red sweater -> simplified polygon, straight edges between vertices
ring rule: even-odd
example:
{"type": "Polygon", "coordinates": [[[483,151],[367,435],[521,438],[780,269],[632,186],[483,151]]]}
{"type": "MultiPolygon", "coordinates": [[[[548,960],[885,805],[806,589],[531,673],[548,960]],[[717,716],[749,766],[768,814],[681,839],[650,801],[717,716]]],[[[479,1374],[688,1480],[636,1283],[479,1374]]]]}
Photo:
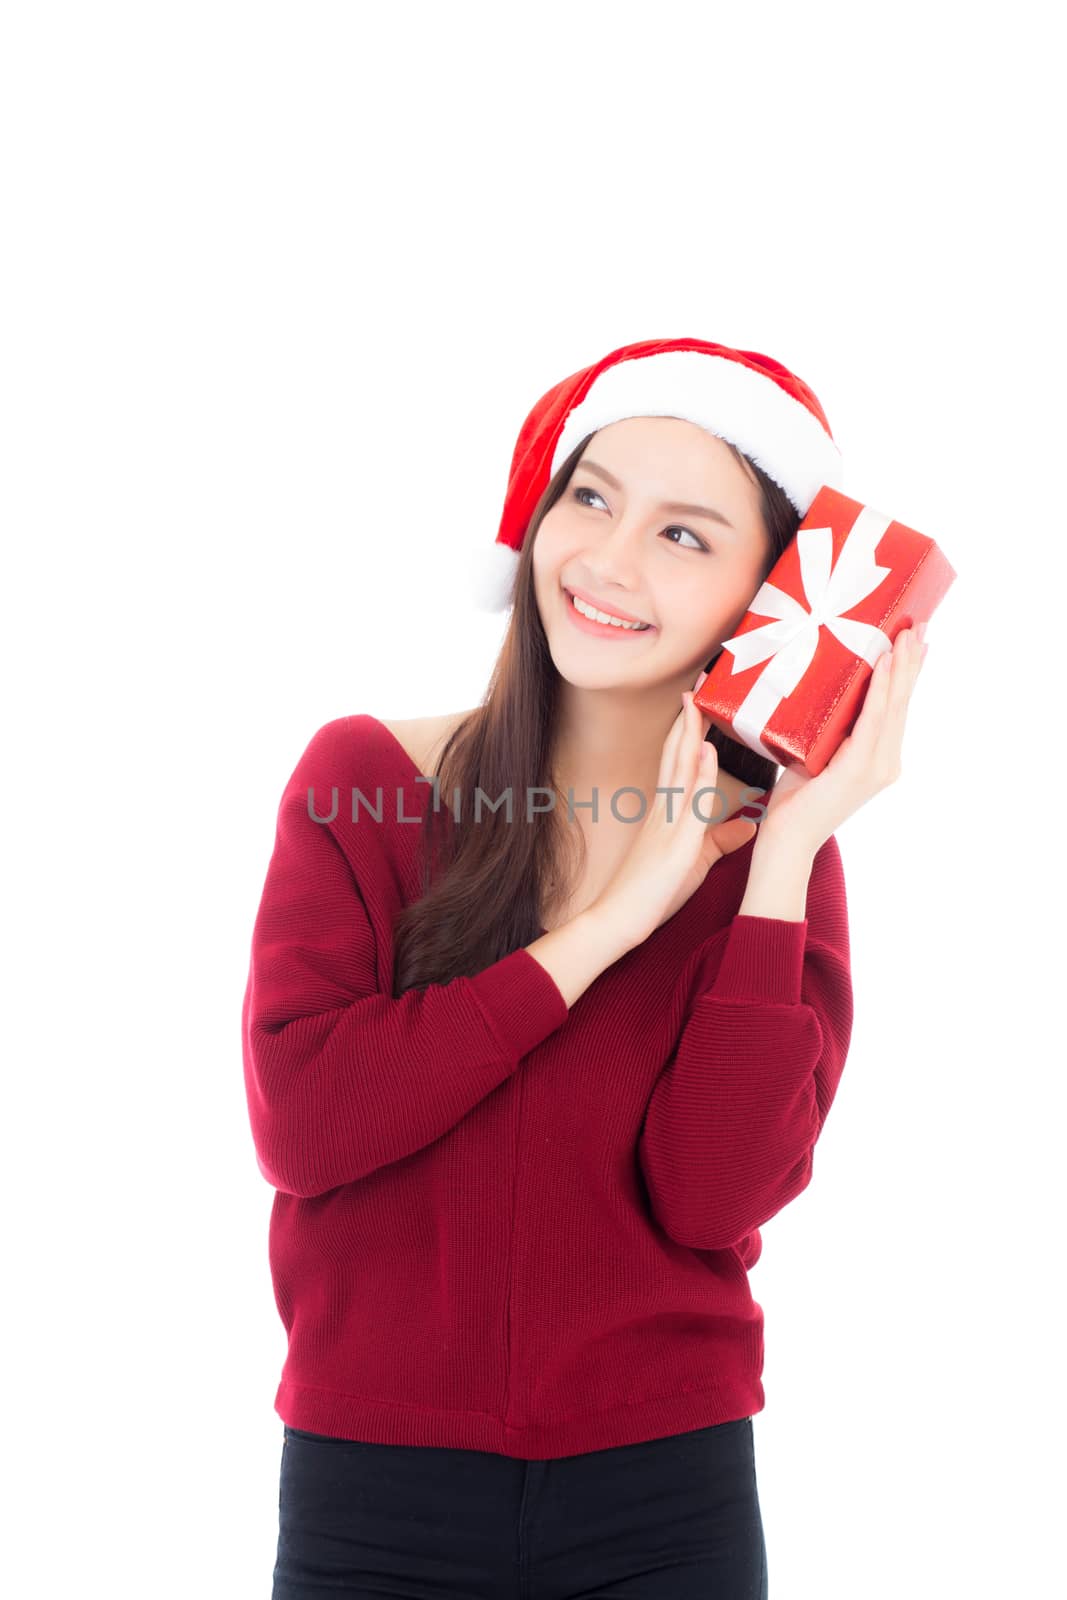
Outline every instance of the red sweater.
{"type": "Polygon", "coordinates": [[[419,891],[420,818],[433,795],[403,747],[380,721],[366,714],[332,720],[314,735],[286,787],[254,932],[242,1020],[244,1079],[259,1171],[273,1188],[268,1261],[289,1348],[273,1408],[289,1426],[360,1441],[467,1448],[538,1461],[650,1440],[748,1416],[763,1409],[763,1316],[747,1278],[763,1247],[759,1230],[811,1182],[814,1150],[843,1070],[853,1021],[847,914],[840,852],[833,836],[816,853],[803,922],[739,915],[753,844],[717,861],[690,900],[643,942],[604,971],[569,1008],[550,974],[522,947],[477,974],[392,997],[392,919],[419,891]]]}

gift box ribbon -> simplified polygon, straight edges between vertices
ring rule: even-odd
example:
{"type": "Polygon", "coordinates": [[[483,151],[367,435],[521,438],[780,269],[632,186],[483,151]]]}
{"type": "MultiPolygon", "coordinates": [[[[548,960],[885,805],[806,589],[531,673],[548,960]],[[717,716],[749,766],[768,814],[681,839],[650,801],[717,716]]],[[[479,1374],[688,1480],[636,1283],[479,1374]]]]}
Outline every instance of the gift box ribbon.
{"type": "Polygon", "coordinates": [[[808,608],[771,582],[764,582],[748,610],[776,620],[722,642],[734,657],[732,673],[768,661],[731,720],[732,735],[767,759],[778,760],[759,737],[784,699],[797,687],[816,655],[820,626],[826,626],[851,653],[873,665],[893,645],[882,628],[842,616],[875,590],[893,568],[878,566],[874,553],[892,520],[869,507],[861,508],[833,565],[833,540],[831,527],[800,528],[796,536],[803,594],[808,608]]]}

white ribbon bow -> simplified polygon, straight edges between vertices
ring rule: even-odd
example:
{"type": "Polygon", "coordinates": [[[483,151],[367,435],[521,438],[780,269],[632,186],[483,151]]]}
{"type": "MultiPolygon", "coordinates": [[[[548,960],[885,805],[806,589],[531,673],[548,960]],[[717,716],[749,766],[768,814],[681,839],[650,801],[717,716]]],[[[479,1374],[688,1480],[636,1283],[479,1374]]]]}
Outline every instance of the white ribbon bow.
{"type": "Polygon", "coordinates": [[[796,535],[803,591],[809,610],[772,583],[764,582],[748,609],[777,620],[722,642],[734,657],[733,674],[766,660],[767,665],[743,700],[731,724],[732,736],[769,760],[780,762],[759,737],[784,699],[798,686],[816,654],[820,626],[825,625],[849,651],[873,665],[893,644],[881,628],[842,616],[873,591],[893,569],[877,565],[874,552],[892,519],[868,507],[861,508],[832,568],[832,531],[830,527],[801,528],[796,535]]]}

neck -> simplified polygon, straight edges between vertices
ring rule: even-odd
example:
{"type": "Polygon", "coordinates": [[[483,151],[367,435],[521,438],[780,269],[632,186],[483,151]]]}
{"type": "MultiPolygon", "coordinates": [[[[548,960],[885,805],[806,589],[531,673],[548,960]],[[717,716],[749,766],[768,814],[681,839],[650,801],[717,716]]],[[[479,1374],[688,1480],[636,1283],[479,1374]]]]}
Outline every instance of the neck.
{"type": "MultiPolygon", "coordinates": [[[[554,753],[554,777],[564,794],[572,786],[576,796],[587,795],[595,788],[600,792],[601,805],[607,805],[614,790],[633,786],[651,799],[657,784],[664,743],[680,705],[673,708],[667,697],[644,693],[624,694],[613,691],[564,690],[561,704],[554,753]]],[[[625,796],[619,806],[629,812],[625,796]]]]}
{"type": "MultiPolygon", "coordinates": [[[[619,789],[636,789],[645,796],[646,811],[654,801],[664,743],[681,708],[666,698],[644,693],[625,695],[610,691],[576,691],[565,685],[560,708],[553,762],[553,779],[564,797],[573,788],[575,800],[591,799],[594,789],[598,796],[598,817],[606,823],[614,820],[610,798],[619,789]]],[[[720,766],[713,781],[719,797],[705,796],[699,803],[702,813],[721,821],[749,799],[748,785],[720,766]]],[[[619,813],[630,818],[639,810],[637,797],[626,793],[617,802],[619,813]]]]}

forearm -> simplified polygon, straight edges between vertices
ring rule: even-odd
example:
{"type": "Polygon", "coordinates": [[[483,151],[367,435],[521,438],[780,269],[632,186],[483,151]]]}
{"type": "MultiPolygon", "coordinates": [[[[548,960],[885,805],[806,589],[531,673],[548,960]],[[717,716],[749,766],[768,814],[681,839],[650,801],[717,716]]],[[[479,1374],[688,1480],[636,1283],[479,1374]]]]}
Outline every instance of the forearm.
{"type": "Polygon", "coordinates": [[[606,968],[614,964],[631,947],[621,941],[610,921],[589,908],[555,930],[550,931],[524,947],[546,970],[556,983],[569,1008],[606,968]]]}
{"type": "Polygon", "coordinates": [[[737,914],[798,922],[805,920],[808,888],[814,857],[808,849],[760,831],[753,847],[746,891],[737,914]]]}
{"type": "MultiPolygon", "coordinates": [[[[552,930],[524,947],[553,977],[569,1008],[599,975],[633,947],[621,939],[612,921],[591,907],[557,929],[552,930]]],[[[746,892],[737,914],[799,922],[805,920],[807,891],[814,858],[810,852],[768,836],[758,835],[753,850],[746,892]]]]}

